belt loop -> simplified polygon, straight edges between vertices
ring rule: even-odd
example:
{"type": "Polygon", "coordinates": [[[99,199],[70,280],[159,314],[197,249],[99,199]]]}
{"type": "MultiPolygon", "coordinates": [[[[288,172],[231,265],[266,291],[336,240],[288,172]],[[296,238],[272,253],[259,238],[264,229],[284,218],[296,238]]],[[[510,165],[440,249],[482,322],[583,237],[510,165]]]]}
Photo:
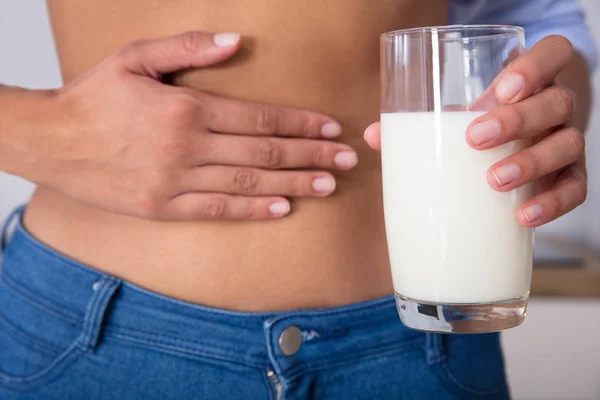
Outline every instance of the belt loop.
{"type": "Polygon", "coordinates": [[[5,249],[8,244],[9,238],[13,231],[13,222],[18,219],[22,218],[22,215],[26,205],[21,205],[13,210],[9,215],[2,226],[0,233],[0,254],[4,252],[5,249]]]}
{"type": "Polygon", "coordinates": [[[430,333],[426,333],[426,351],[427,363],[430,365],[436,364],[445,360],[447,356],[444,344],[445,334],[430,333]]]}
{"type": "Polygon", "coordinates": [[[105,276],[90,288],[94,293],[89,302],[86,311],[83,324],[83,330],[79,340],[79,344],[84,350],[93,351],[97,345],[101,335],[103,322],[110,302],[116,293],[122,281],[110,276],[105,276]]]}

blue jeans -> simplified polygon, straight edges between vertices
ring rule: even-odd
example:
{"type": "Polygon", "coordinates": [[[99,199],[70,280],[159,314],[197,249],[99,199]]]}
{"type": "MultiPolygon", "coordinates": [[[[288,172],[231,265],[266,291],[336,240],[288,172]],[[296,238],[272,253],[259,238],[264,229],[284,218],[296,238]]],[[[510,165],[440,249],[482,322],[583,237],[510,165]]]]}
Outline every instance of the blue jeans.
{"type": "Polygon", "coordinates": [[[45,246],[25,231],[18,214],[16,228],[6,241],[0,274],[0,399],[80,400],[85,399],[218,399],[396,399],[434,400],[459,399],[509,399],[498,335],[442,335],[418,332],[404,327],[397,316],[393,299],[385,298],[338,308],[269,313],[247,313],[219,310],[180,301],[151,292],[83,265],[45,246]]]}

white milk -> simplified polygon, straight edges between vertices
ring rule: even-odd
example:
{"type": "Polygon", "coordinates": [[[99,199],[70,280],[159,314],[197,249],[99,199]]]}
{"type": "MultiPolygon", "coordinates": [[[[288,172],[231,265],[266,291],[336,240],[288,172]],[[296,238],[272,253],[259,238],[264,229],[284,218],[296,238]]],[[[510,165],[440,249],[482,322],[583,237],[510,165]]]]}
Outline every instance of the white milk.
{"type": "Polygon", "coordinates": [[[487,151],[478,151],[469,147],[465,139],[465,132],[469,123],[482,114],[475,112],[434,112],[385,114],[381,115],[382,131],[382,157],[385,222],[395,291],[399,294],[416,300],[445,303],[479,303],[513,299],[529,293],[532,263],[533,230],[519,226],[516,217],[517,208],[532,196],[531,185],[505,193],[495,192],[486,182],[486,172],[492,164],[526,147],[526,142],[513,142],[487,151]]]}

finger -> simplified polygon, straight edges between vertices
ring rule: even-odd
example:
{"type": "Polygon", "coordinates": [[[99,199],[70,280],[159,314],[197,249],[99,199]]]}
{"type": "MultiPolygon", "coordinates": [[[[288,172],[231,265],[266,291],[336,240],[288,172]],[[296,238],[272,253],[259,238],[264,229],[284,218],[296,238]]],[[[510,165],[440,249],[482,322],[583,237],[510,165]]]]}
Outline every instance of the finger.
{"type": "Polygon", "coordinates": [[[553,81],[556,76],[567,64],[573,55],[573,46],[569,40],[561,36],[553,35],[543,39],[532,48],[529,52],[518,58],[500,75],[495,88],[496,97],[502,102],[508,104],[517,102],[529,96],[553,81]]]}
{"type": "Polygon", "coordinates": [[[538,195],[527,202],[520,208],[517,217],[520,224],[529,227],[536,227],[547,223],[571,211],[584,202],[587,196],[587,182],[585,176],[585,172],[580,171],[578,167],[574,165],[569,167],[562,173],[554,186],[549,190],[538,195]]]}
{"type": "Polygon", "coordinates": [[[214,132],[235,134],[269,136],[286,136],[310,138],[333,138],[341,135],[341,126],[327,116],[312,112],[282,107],[214,96],[210,96],[206,102],[208,109],[206,115],[208,129],[214,132]]]}
{"type": "Polygon", "coordinates": [[[320,168],[324,169],[347,170],[356,166],[358,159],[356,154],[350,146],[339,143],[318,140],[298,139],[264,138],[212,134],[204,136],[203,140],[208,140],[210,151],[204,153],[202,161],[205,164],[221,164],[276,169],[320,168]]]}
{"type": "Polygon", "coordinates": [[[179,195],[171,200],[167,207],[165,218],[171,220],[259,220],[279,218],[287,215],[290,211],[290,205],[287,199],[279,197],[254,197],[234,196],[225,194],[207,193],[197,193],[191,192],[179,195]]]}
{"type": "Polygon", "coordinates": [[[130,43],[117,52],[115,58],[119,64],[131,73],[148,76],[157,79],[165,74],[193,67],[203,67],[221,62],[230,57],[240,48],[240,35],[236,33],[221,33],[213,34],[195,31],[191,31],[182,34],[154,40],[142,40],[130,43]]]}
{"type": "Polygon", "coordinates": [[[491,167],[487,174],[487,180],[491,187],[500,191],[508,191],[558,170],[574,162],[583,155],[585,144],[583,136],[578,130],[572,127],[567,127],[551,134],[543,140],[536,144],[503,160],[491,167]]]}
{"type": "Polygon", "coordinates": [[[534,136],[548,129],[556,127],[569,121],[574,111],[574,96],[568,89],[558,86],[551,86],[518,103],[499,107],[476,119],[470,124],[467,130],[467,141],[470,146],[481,150],[491,148],[515,140],[534,136]]]}
{"type": "Polygon", "coordinates": [[[368,145],[372,148],[377,150],[381,150],[381,123],[374,123],[367,128],[364,133],[364,138],[368,145]]]}
{"type": "Polygon", "coordinates": [[[316,196],[321,197],[330,195],[335,189],[336,183],[333,175],[322,172],[294,171],[273,171],[242,167],[218,166],[197,167],[185,176],[182,186],[184,191],[227,193],[248,196],[274,196],[299,197],[316,196]]]}

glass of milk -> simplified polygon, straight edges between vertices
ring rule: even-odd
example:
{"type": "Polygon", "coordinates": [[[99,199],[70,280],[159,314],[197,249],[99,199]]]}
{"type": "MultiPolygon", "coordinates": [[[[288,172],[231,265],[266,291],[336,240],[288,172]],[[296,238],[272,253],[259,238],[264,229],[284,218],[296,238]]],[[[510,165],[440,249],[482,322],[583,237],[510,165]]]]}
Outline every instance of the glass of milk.
{"type": "Polygon", "coordinates": [[[515,141],[490,150],[480,151],[472,149],[466,142],[466,130],[472,120],[499,105],[494,94],[497,77],[506,65],[524,51],[524,32],[522,28],[509,26],[449,26],[402,30],[381,35],[381,80],[382,163],[385,222],[397,307],[402,321],[409,327],[425,331],[473,333],[498,331],[519,325],[525,318],[532,270],[533,230],[518,225],[516,211],[533,194],[531,184],[508,192],[496,192],[486,182],[486,172],[494,163],[530,146],[529,141],[515,141]]]}

